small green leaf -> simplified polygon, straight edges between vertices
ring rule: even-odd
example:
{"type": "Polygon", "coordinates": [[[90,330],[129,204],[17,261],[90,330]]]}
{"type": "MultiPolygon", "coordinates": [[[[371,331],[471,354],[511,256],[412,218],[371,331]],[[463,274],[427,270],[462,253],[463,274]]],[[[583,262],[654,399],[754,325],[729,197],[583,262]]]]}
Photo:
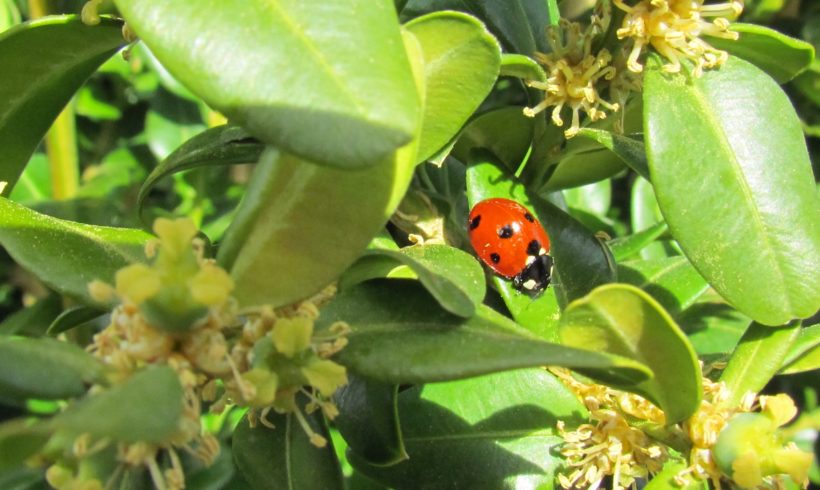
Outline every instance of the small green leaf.
{"type": "Polygon", "coordinates": [[[739,33],[739,39],[731,40],[714,37],[708,38],[708,43],[733,55],[748,61],[769,74],[779,83],[783,84],[794,78],[810,65],[814,57],[814,49],[812,45],[804,41],[790,37],[773,29],[760,25],[741,23],[731,23],[730,30],[739,33]]]}
{"type": "Polygon", "coordinates": [[[708,70],[699,78],[663,72],[660,58],[653,56],[648,60],[644,86],[645,132],[652,180],[660,207],[673,235],[693,265],[725,299],[745,314],[766,325],[780,325],[793,319],[807,317],[820,309],[820,227],[818,197],[800,122],[788,98],[773,80],[751,64],[731,56],[720,70],[708,70]]]}
{"type": "MultiPolygon", "coordinates": [[[[24,419],[15,419],[0,423],[0,473],[11,469],[24,467],[25,461],[39,451],[46,444],[52,433],[47,424],[24,419]]],[[[5,485],[1,488],[10,488],[5,485]]]]}
{"type": "Polygon", "coordinates": [[[293,156],[270,150],[263,155],[256,167],[248,189],[235,218],[225,235],[217,257],[222,266],[229,270],[237,285],[234,294],[242,305],[270,304],[277,306],[291,303],[319,291],[333,281],[360,256],[370,241],[388,221],[408,187],[415,164],[413,145],[398,151],[393,158],[370,169],[355,172],[315,165],[293,156]]]}
{"type": "Polygon", "coordinates": [[[387,467],[377,467],[369,464],[355,453],[349,457],[356,469],[384,484],[396,489],[443,488],[552,488],[557,471],[564,465],[556,447],[564,441],[555,432],[559,420],[573,427],[585,420],[586,410],[573,393],[547,371],[540,369],[528,369],[495,374],[459,381],[412,387],[399,393],[399,408],[409,460],[387,467]]]}
{"type": "Polygon", "coordinates": [[[148,176],[144,181],[139,192],[137,205],[141,212],[146,198],[157,182],[165,177],[184,170],[213,165],[224,165],[242,163],[255,163],[261,155],[264,148],[263,144],[251,137],[249,133],[239,126],[224,125],[209,129],[188,140],[160,163],[148,176]]]}
{"type": "Polygon", "coordinates": [[[138,0],[116,0],[115,4],[130,26],[148,46],[163,66],[193,93],[265,142],[314,162],[339,167],[359,167],[377,164],[414,138],[420,117],[419,98],[406,54],[393,4],[390,0],[344,0],[330,4],[292,0],[211,0],[204,2],[146,2],[138,0]],[[203,33],[207,33],[207,44],[202,44],[203,33]]]}
{"type": "Polygon", "coordinates": [[[66,309],[56,318],[51,323],[46,332],[47,335],[54,337],[62,333],[87,323],[102,316],[107,313],[97,308],[82,306],[66,309]]]}
{"type": "Polygon", "coordinates": [[[89,303],[94,303],[88,292],[88,285],[92,280],[97,279],[112,283],[117,270],[132,263],[144,261],[144,245],[152,237],[139,229],[115,228],[95,226],[60,220],[39,213],[0,197],[0,242],[15,260],[59,292],[80,298],[89,303]]]}
{"type": "Polygon", "coordinates": [[[71,435],[88,433],[97,438],[108,438],[122,442],[166,443],[178,430],[183,407],[183,391],[176,373],[169,367],[150,367],[136,373],[123,383],[109,388],[72,405],[53,420],[54,427],[71,435]]]}
{"type": "Polygon", "coordinates": [[[809,327],[802,328],[783,361],[779,374],[792,374],[816,369],[820,369],[820,325],[813,325],[809,327]]]}
{"type": "Polygon", "coordinates": [[[608,149],[592,149],[580,152],[565,153],[565,157],[559,162],[546,183],[540,187],[539,192],[550,192],[592,183],[611,178],[627,168],[620,157],[608,149]]]}
{"type": "Polygon", "coordinates": [[[18,8],[14,0],[0,0],[0,33],[21,22],[21,16],[18,8]]]}
{"type": "Polygon", "coordinates": [[[700,356],[728,356],[735,348],[752,320],[727,304],[713,292],[713,298],[708,298],[709,292],[705,296],[676,318],[682,329],[686,332],[691,343],[700,356]]]}
{"type": "Polygon", "coordinates": [[[623,284],[611,284],[597,288],[587,296],[570,304],[565,311],[561,321],[561,341],[570,346],[627,357],[652,367],[654,377],[628,389],[648,397],[664,411],[667,425],[676,423],[691,416],[699,406],[702,394],[701,373],[697,357],[685,336],[666,311],[647,294],[634,286],[623,284]]]}
{"type": "Polygon", "coordinates": [[[56,117],[87,78],[124,43],[121,33],[122,21],[103,18],[101,24],[93,27],[82,24],[78,16],[56,16],[43,18],[16,26],[0,34],[0,64],[3,68],[3,81],[0,85],[0,164],[0,182],[8,182],[1,194],[8,196],[35,149],[56,117]]]}
{"type": "Polygon", "coordinates": [[[608,242],[614,258],[616,262],[621,262],[641,252],[648,246],[656,242],[659,237],[668,232],[668,225],[662,221],[655,224],[650,227],[632,234],[616,238],[608,242]]]}
{"type": "Polygon", "coordinates": [[[758,393],[771,379],[778,371],[792,346],[800,333],[800,322],[795,322],[788,326],[772,328],[754,322],[748,329],[733,353],[726,368],[719,379],[724,382],[729,393],[726,402],[727,406],[736,406],[747,392],[758,393]]]}
{"type": "Polygon", "coordinates": [[[0,392],[4,398],[20,401],[30,398],[45,399],[60,399],[79,396],[85,393],[87,384],[101,380],[102,366],[98,360],[76,345],[47,338],[36,339],[22,338],[0,338],[0,392]]]}
{"type": "Polygon", "coordinates": [[[709,486],[705,480],[690,479],[683,485],[678,484],[676,478],[682,471],[687,469],[688,465],[684,459],[671,459],[664,463],[662,470],[651,478],[651,479],[642,490],[708,490],[709,486]]]}
{"type": "MultiPolygon", "coordinates": [[[[473,315],[477,306],[482,302],[485,294],[484,272],[476,259],[461,250],[445,245],[431,244],[427,245],[418,245],[404,248],[399,251],[383,250],[373,250],[366,252],[364,257],[379,256],[390,258],[393,263],[391,270],[402,264],[410,268],[421,282],[445,310],[460,316],[469,317],[473,315]]],[[[388,277],[379,275],[374,277],[388,277]]]]}
{"type": "Polygon", "coordinates": [[[337,321],[346,321],[353,331],[347,336],[349,344],[333,358],[348,367],[353,373],[381,382],[400,384],[452,380],[493,372],[533,366],[550,365],[593,369],[601,375],[628,384],[644,380],[647,368],[639,363],[600,353],[584,351],[546,342],[488,307],[481,306],[473,317],[466,319],[455,316],[440,308],[419,283],[405,280],[378,280],[361,284],[340,293],[324,308],[317,322],[317,332],[321,332],[337,321]]]}
{"type": "Polygon", "coordinates": [[[624,163],[641,176],[647,179],[649,178],[649,169],[644,145],[641,139],[615,133],[606,130],[590,128],[581,128],[577,135],[583,137],[596,141],[619,157],[624,163]]]}
{"type": "Polygon", "coordinates": [[[545,82],[547,77],[542,66],[530,57],[518,54],[506,53],[501,56],[500,76],[510,76],[520,78],[527,81],[536,81],[545,82]]]}
{"type": "Polygon", "coordinates": [[[319,448],[313,445],[293,414],[277,414],[270,412],[267,418],[276,428],[272,429],[258,423],[252,429],[245,416],[234,431],[232,448],[238,469],[253,490],[308,489],[324,489],[331,490],[343,488],[342,474],[325,424],[319,411],[305,416],[306,421],[314,432],[328,440],[328,445],[323,448],[319,448]]]}
{"type": "Polygon", "coordinates": [[[472,16],[457,12],[448,11],[432,13],[413,20],[403,27],[417,39],[422,51],[424,74],[424,108],[417,160],[423,161],[432,156],[453,138],[491,90],[499,73],[501,50],[494,37],[488,33],[480,22],[472,16]]]}
{"type": "Polygon", "coordinates": [[[333,399],[339,409],[339,414],[333,421],[349,447],[370,464],[380,466],[390,466],[408,458],[405,449],[399,422],[399,416],[397,404],[398,396],[398,386],[376,382],[349,374],[348,383],[335,392],[333,399]]]}
{"type": "MultiPolygon", "coordinates": [[[[639,233],[658,226],[663,222],[663,227],[668,233],[668,226],[664,220],[657,202],[653,188],[649,181],[641,177],[637,177],[632,185],[630,208],[630,225],[633,231],[639,233]]],[[[649,244],[644,248],[640,250],[640,257],[644,259],[654,259],[667,257],[680,254],[679,249],[674,247],[670,241],[664,240],[649,244]]]]}
{"type": "Polygon", "coordinates": [[[161,87],[150,100],[149,109],[145,119],[144,136],[150,149],[158,159],[164,159],[188,140],[202,133],[206,128],[199,104],[176,96],[161,87]]]}
{"type": "Polygon", "coordinates": [[[496,159],[502,163],[509,173],[515,173],[523,161],[529,150],[532,138],[534,119],[524,116],[521,107],[514,106],[497,109],[486,112],[477,116],[469,122],[458,139],[453,149],[453,155],[462,162],[469,162],[471,158],[471,152],[478,149],[485,149],[494,155],[496,159]]]}
{"type": "Polygon", "coordinates": [[[62,301],[59,295],[53,294],[49,294],[48,296],[25,308],[19,310],[6,317],[0,324],[0,335],[25,335],[35,337],[41,336],[48,328],[52,321],[61,313],[62,307],[62,301]]]}
{"type": "Polygon", "coordinates": [[[632,261],[619,264],[618,269],[619,281],[631,284],[647,292],[674,317],[689,307],[708,289],[708,285],[684,256],[672,257],[652,260],[632,261]]]}

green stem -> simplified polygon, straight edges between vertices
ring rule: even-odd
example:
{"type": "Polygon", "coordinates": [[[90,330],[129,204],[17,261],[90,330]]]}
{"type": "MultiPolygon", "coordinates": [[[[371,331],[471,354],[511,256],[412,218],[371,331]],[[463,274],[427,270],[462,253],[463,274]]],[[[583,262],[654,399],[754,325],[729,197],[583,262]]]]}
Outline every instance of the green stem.
{"type": "Polygon", "coordinates": [[[47,134],[45,139],[53,191],[53,198],[57,200],[69,199],[75,196],[79,183],[79,162],[76,144],[76,130],[73,105],[71,101],[58,116],[47,134]]]}

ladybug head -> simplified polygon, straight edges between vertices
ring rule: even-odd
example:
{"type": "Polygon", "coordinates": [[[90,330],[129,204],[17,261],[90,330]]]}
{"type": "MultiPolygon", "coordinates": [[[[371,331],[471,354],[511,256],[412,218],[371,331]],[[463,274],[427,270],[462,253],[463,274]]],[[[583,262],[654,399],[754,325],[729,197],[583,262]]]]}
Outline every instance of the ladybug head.
{"type": "Polygon", "coordinates": [[[533,297],[540,295],[550,284],[553,261],[549,255],[530,256],[531,260],[521,272],[513,278],[513,284],[515,288],[533,297]]]}

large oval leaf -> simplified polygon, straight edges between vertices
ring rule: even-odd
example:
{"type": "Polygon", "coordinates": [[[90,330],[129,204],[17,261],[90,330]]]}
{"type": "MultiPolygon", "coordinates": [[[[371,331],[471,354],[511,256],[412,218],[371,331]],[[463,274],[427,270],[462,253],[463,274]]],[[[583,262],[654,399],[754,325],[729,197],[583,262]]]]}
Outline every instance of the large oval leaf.
{"type": "Polygon", "coordinates": [[[684,256],[677,256],[652,260],[631,261],[619,264],[618,270],[619,281],[631,284],[647,292],[674,317],[692,305],[708,289],[708,285],[684,256]]]}
{"type": "Polygon", "coordinates": [[[14,259],[56,290],[82,299],[90,303],[95,302],[88,294],[88,283],[95,279],[112,282],[116,271],[129,264],[145,260],[144,245],[152,236],[140,230],[94,226],[61,220],[41,214],[0,197],[0,242],[14,259]]]}
{"type": "Polygon", "coordinates": [[[683,333],[664,309],[647,294],[633,286],[622,284],[612,284],[600,287],[584,298],[571,303],[563,313],[561,335],[562,341],[569,346],[614,354],[630,358],[651,367],[654,374],[653,378],[628,389],[646,396],[664,410],[667,424],[675,423],[690,417],[699,407],[701,396],[701,371],[694,351],[683,333]]]}
{"type": "Polygon", "coordinates": [[[8,196],[33,152],[58,114],[86,79],[124,43],[121,33],[122,22],[103,18],[101,24],[93,27],[82,24],[78,16],[61,16],[44,18],[17,26],[0,34],[0,64],[3,68],[3,80],[0,84],[0,182],[7,182],[6,188],[0,187],[1,195],[8,196]]]}
{"type": "Polygon", "coordinates": [[[150,367],[135,374],[123,383],[89,396],[80,402],[72,405],[53,420],[54,427],[73,435],[88,433],[95,437],[112,439],[116,441],[129,442],[164,443],[178,430],[183,408],[183,390],[176,373],[169,367],[150,367]]]}
{"type": "Polygon", "coordinates": [[[313,431],[328,440],[328,445],[323,448],[318,448],[311,443],[305,431],[293,414],[278,414],[271,412],[267,418],[276,427],[272,429],[259,423],[251,429],[246,416],[242,420],[233,433],[233,453],[238,468],[253,490],[308,489],[324,489],[331,490],[343,488],[342,474],[329,437],[326,425],[319,411],[303,416],[313,431]]]}
{"type": "Polygon", "coordinates": [[[28,398],[47,399],[58,399],[79,396],[86,392],[86,384],[101,380],[102,366],[99,361],[76,345],[50,339],[26,339],[0,338],[0,398],[7,400],[23,401],[28,398]]]}
{"type": "Polygon", "coordinates": [[[389,160],[367,170],[350,171],[315,165],[293,156],[270,151],[261,157],[236,217],[227,231],[218,255],[219,262],[229,270],[236,282],[235,296],[243,305],[266,304],[280,306],[303,298],[320,290],[338,277],[365,249],[370,241],[388,220],[404,194],[411,179],[414,165],[414,147],[410,144],[389,160]]]}
{"type": "Polygon", "coordinates": [[[751,64],[732,57],[718,70],[706,71],[701,78],[691,79],[684,74],[669,75],[662,71],[662,62],[656,56],[647,62],[644,91],[646,136],[651,175],[660,207],[673,234],[692,263],[719,293],[741,311],[763,324],[780,325],[794,318],[808,317],[820,308],[820,208],[800,123],[787,97],[773,80],[751,64]]]}
{"type": "Polygon", "coordinates": [[[488,307],[481,306],[472,318],[464,319],[451,314],[440,308],[420,284],[414,281],[402,280],[377,280],[361,284],[339,294],[323,309],[317,324],[317,331],[322,331],[337,321],[346,321],[353,331],[347,336],[349,344],[333,358],[361,376],[389,383],[401,384],[451,380],[511,369],[544,365],[589,368],[604,377],[629,384],[644,380],[648,369],[639,363],[614,356],[581,350],[546,342],[488,307]]]}
{"type": "Polygon", "coordinates": [[[390,0],[344,0],[328,3],[297,0],[211,0],[195,2],[147,2],[140,0],[116,0],[116,4],[128,23],[169,71],[193,92],[267,143],[321,164],[349,167],[377,164],[399,147],[409,142],[415,134],[419,119],[419,99],[400,33],[394,7],[390,0]]]}
{"type": "Polygon", "coordinates": [[[399,408],[409,459],[396,465],[384,468],[372,466],[353,453],[350,459],[356,469],[392,488],[401,489],[427,488],[432,489],[476,488],[496,489],[517,488],[551,488],[563,460],[556,447],[563,442],[554,429],[560,419],[572,427],[582,422],[586,411],[575,395],[545,370],[529,369],[495,374],[467,380],[413,387],[399,394],[399,408]]]}
{"type": "Polygon", "coordinates": [[[500,63],[500,48],[496,41],[474,17],[457,12],[437,12],[415,19],[404,26],[417,40],[422,51],[424,72],[424,104],[422,128],[417,159],[421,161],[426,160],[453,138],[491,90],[498,75],[500,63]]]}

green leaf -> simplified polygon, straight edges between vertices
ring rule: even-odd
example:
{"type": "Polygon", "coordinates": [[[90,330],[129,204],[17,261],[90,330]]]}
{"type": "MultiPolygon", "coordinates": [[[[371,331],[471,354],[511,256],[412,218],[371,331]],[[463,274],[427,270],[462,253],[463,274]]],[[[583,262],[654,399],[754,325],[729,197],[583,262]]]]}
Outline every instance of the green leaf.
{"type": "Polygon", "coordinates": [[[558,163],[548,181],[539,189],[542,193],[580,186],[608,179],[623,171],[627,168],[623,162],[623,159],[613,152],[607,149],[591,149],[589,150],[569,153],[558,163]]]}
{"type": "Polygon", "coordinates": [[[804,41],[793,38],[765,26],[735,22],[731,24],[729,30],[739,33],[739,40],[733,40],[711,37],[706,41],[713,46],[749,62],[766,72],[779,83],[783,84],[794,78],[810,65],[814,57],[814,49],[812,45],[804,41]]]}
{"type": "Polygon", "coordinates": [[[546,342],[488,307],[482,305],[472,318],[466,319],[455,316],[440,308],[418,282],[403,280],[379,280],[365,283],[340,293],[324,308],[317,322],[317,332],[321,332],[337,321],[346,321],[353,331],[347,335],[349,344],[333,358],[356,374],[378,381],[397,384],[452,380],[510,369],[546,365],[593,369],[603,375],[629,384],[645,379],[647,368],[639,363],[600,353],[584,351],[546,342]]]}
{"type": "Polygon", "coordinates": [[[509,173],[515,173],[523,161],[529,150],[532,138],[534,119],[524,116],[520,106],[502,108],[489,111],[477,116],[469,122],[458,139],[453,149],[453,155],[462,162],[468,162],[471,158],[471,152],[478,149],[486,149],[491,153],[502,163],[509,173]]]}
{"type": "MultiPolygon", "coordinates": [[[[460,316],[469,317],[473,315],[477,306],[482,303],[485,293],[484,272],[476,259],[461,250],[446,245],[430,244],[428,245],[418,245],[404,248],[399,251],[383,250],[373,250],[366,252],[364,257],[379,256],[391,259],[393,268],[402,264],[410,268],[421,282],[445,310],[460,316]]],[[[373,277],[387,277],[381,275],[373,277]]]]}
{"type": "Polygon", "coordinates": [[[86,26],[75,16],[58,16],[43,18],[16,26],[0,34],[0,64],[3,68],[3,82],[0,87],[0,182],[7,182],[5,189],[1,189],[3,196],[8,196],[26,164],[53,121],[86,79],[123,44],[120,21],[105,19],[97,26],[86,26]]]}
{"type": "Polygon", "coordinates": [[[643,488],[643,490],[708,490],[709,486],[705,480],[689,479],[685,485],[678,484],[675,478],[678,475],[688,467],[687,461],[678,458],[666,461],[663,466],[662,470],[652,477],[650,481],[643,488]]]}
{"type": "Polygon", "coordinates": [[[697,302],[676,318],[682,329],[686,332],[691,343],[700,356],[728,356],[735,348],[752,320],[727,304],[716,294],[707,292],[702,299],[697,302]]]}
{"type": "Polygon", "coordinates": [[[333,399],[339,409],[339,414],[333,421],[349,447],[370,464],[380,466],[390,466],[408,458],[405,449],[400,427],[397,403],[398,399],[398,386],[373,381],[349,374],[348,383],[335,392],[333,399]]]}
{"type": "Polygon", "coordinates": [[[178,430],[183,407],[183,390],[176,373],[169,367],[148,367],[138,372],[122,383],[90,396],[77,403],[72,405],[53,420],[54,427],[71,435],[88,433],[97,438],[108,438],[121,442],[166,443],[178,430]]]}
{"type": "Polygon", "coordinates": [[[624,163],[641,176],[647,179],[649,178],[649,169],[644,145],[641,139],[611,132],[606,130],[591,128],[581,128],[577,135],[597,142],[612,152],[621,159],[624,163]]]}
{"type": "Polygon", "coordinates": [[[53,320],[61,313],[62,307],[62,300],[59,295],[54,294],[50,294],[46,297],[39,300],[34,304],[19,310],[6,317],[0,324],[0,335],[24,335],[36,337],[40,336],[46,331],[53,320]]]}
{"type": "Polygon", "coordinates": [[[0,197],[0,243],[17,262],[59,292],[77,297],[88,303],[94,303],[88,292],[88,283],[95,279],[112,283],[117,270],[132,263],[144,261],[144,244],[152,237],[143,231],[134,229],[101,227],[61,220],[41,214],[0,197]]]}
{"type": "Polygon", "coordinates": [[[51,323],[46,332],[47,335],[54,337],[62,333],[92,321],[106,314],[106,312],[97,308],[82,306],[66,309],[57,317],[51,323]]]}
{"type": "Polygon", "coordinates": [[[379,163],[414,137],[420,114],[419,99],[402,40],[393,4],[388,0],[342,0],[331,4],[293,0],[212,0],[204,2],[146,2],[139,0],[115,0],[118,10],[167,70],[196,95],[265,142],[314,162],[339,167],[360,167],[379,163]],[[202,45],[203,33],[207,33],[207,45],[202,45]]]}
{"type": "Polygon", "coordinates": [[[165,159],[177,148],[206,129],[198,103],[175,96],[163,88],[160,88],[151,99],[148,112],[145,118],[144,136],[150,149],[158,159],[165,159]]]}
{"type": "Polygon", "coordinates": [[[745,314],[766,325],[780,325],[794,318],[808,317],[820,308],[820,227],[818,198],[800,123],[787,97],[773,80],[754,66],[732,56],[719,70],[708,70],[701,78],[691,79],[685,74],[670,75],[663,72],[660,60],[654,56],[648,60],[644,88],[646,138],[652,180],[660,207],[672,233],[693,265],[725,299],[745,314]]]}
{"type": "Polygon", "coordinates": [[[101,380],[102,366],[98,360],[76,345],[51,339],[7,338],[0,338],[0,392],[3,398],[20,401],[30,398],[45,399],[60,399],[79,396],[86,392],[86,384],[101,380]]]}
{"type": "Polygon", "coordinates": [[[394,466],[380,468],[367,463],[355,453],[349,457],[356,469],[390,487],[398,489],[491,488],[552,488],[557,472],[564,464],[556,448],[563,442],[554,429],[560,419],[572,427],[584,421],[586,410],[573,393],[549,373],[541,369],[529,369],[489,375],[466,380],[412,387],[399,394],[399,408],[409,459],[394,466]]]}
{"type": "Polygon", "coordinates": [[[304,417],[314,432],[328,440],[328,445],[323,448],[319,448],[313,445],[293,414],[276,414],[272,412],[266,417],[276,428],[271,429],[259,423],[252,429],[245,416],[234,431],[232,448],[238,469],[253,490],[308,489],[325,489],[330,490],[343,488],[342,474],[325,424],[319,411],[304,417]]]}
{"type": "Polygon", "coordinates": [[[21,16],[18,8],[13,0],[0,0],[0,33],[21,22],[21,16]]]}
{"type": "Polygon", "coordinates": [[[424,74],[424,106],[421,132],[417,161],[424,161],[433,155],[453,138],[491,90],[499,73],[501,50],[494,37],[488,33],[480,22],[470,15],[449,11],[429,14],[407,23],[404,28],[416,38],[422,51],[424,74]]]}
{"type": "MultiPolygon", "coordinates": [[[[10,469],[25,467],[25,461],[39,451],[48,441],[51,435],[51,431],[47,424],[24,419],[14,419],[0,423],[0,473],[10,469]]],[[[1,488],[10,488],[5,485],[1,488]]]]}
{"type": "Polygon", "coordinates": [[[616,262],[621,262],[639,253],[651,245],[655,243],[658,238],[668,232],[668,225],[662,221],[655,224],[650,227],[632,234],[610,240],[608,244],[616,262]]]}
{"type": "Polygon", "coordinates": [[[791,347],[799,335],[800,331],[800,321],[783,327],[771,328],[754,321],[748,329],[733,353],[726,368],[719,379],[724,382],[729,393],[726,402],[727,406],[736,406],[747,392],[758,393],[779,370],[791,347]]]}
{"type": "Polygon", "coordinates": [[[627,262],[618,265],[618,271],[619,281],[633,285],[647,292],[665,309],[674,317],[691,306],[708,289],[708,285],[684,256],[671,257],[659,259],[627,262]]]}
{"type": "MultiPolygon", "coordinates": [[[[646,231],[654,227],[662,226],[668,233],[668,226],[664,220],[657,202],[653,188],[649,181],[641,177],[637,177],[632,185],[630,208],[630,225],[633,231],[639,233],[646,231]]],[[[642,259],[654,259],[667,257],[681,254],[669,241],[659,241],[655,243],[651,243],[639,251],[642,259]]]]}
{"type": "Polygon", "coordinates": [[[816,369],[820,369],[820,325],[813,325],[813,326],[802,328],[783,361],[779,374],[792,374],[816,369]]]}
{"type": "Polygon", "coordinates": [[[612,284],[598,287],[589,295],[570,304],[564,312],[561,322],[561,340],[569,346],[628,357],[651,367],[654,377],[628,389],[646,396],[664,411],[667,425],[687,419],[698,409],[702,396],[701,373],[697,358],[684,334],[669,315],[659,304],[643,291],[633,286],[624,284],[612,284]]]}
{"type": "Polygon", "coordinates": [[[415,163],[413,144],[398,152],[391,159],[373,168],[356,172],[315,165],[293,156],[270,150],[261,157],[236,216],[226,233],[217,257],[220,264],[228,270],[236,282],[235,297],[244,305],[270,304],[276,306],[288,304],[317,292],[333,281],[360,256],[371,240],[387,222],[407,189],[415,163]]]}
{"type": "Polygon", "coordinates": [[[256,140],[246,131],[242,127],[228,125],[224,125],[209,129],[188,140],[166,158],[150,173],[141,186],[138,197],[138,208],[142,211],[145,200],[158,181],[170,175],[185,170],[213,165],[225,165],[241,163],[255,163],[263,153],[264,145],[256,140]]]}
{"type": "Polygon", "coordinates": [[[531,80],[545,82],[547,77],[541,65],[531,58],[520,54],[504,53],[501,57],[500,76],[510,76],[520,78],[524,80],[531,80]]]}

